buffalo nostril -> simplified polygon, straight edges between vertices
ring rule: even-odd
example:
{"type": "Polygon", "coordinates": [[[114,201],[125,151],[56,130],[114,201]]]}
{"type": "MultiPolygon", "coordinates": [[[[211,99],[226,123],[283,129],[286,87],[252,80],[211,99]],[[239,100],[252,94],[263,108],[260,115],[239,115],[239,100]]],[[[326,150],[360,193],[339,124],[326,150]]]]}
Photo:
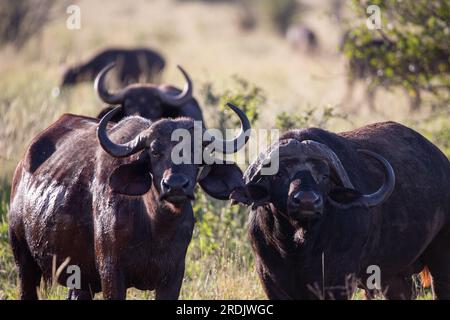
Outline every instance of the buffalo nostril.
{"type": "Polygon", "coordinates": [[[295,205],[301,206],[306,208],[310,208],[319,209],[322,205],[322,197],[316,193],[311,191],[299,191],[291,197],[291,203],[295,205]]]}
{"type": "Polygon", "coordinates": [[[314,202],[313,206],[315,210],[319,212],[320,211],[322,210],[323,205],[323,201],[321,197],[320,197],[314,202]]]}
{"type": "Polygon", "coordinates": [[[166,179],[163,179],[161,185],[162,183],[162,189],[165,191],[170,191],[170,185],[168,184],[166,179]]]}
{"type": "Polygon", "coordinates": [[[178,186],[179,187],[183,187],[189,184],[189,179],[184,175],[174,175],[170,178],[172,178],[172,182],[178,186]]]}
{"type": "Polygon", "coordinates": [[[175,174],[168,177],[163,180],[162,181],[162,187],[164,191],[182,190],[184,191],[189,187],[190,183],[189,184],[189,179],[183,175],[181,175],[175,174]]]}
{"type": "Polygon", "coordinates": [[[316,194],[315,194],[311,196],[309,201],[314,205],[319,205],[321,202],[321,198],[316,194]]]}
{"type": "Polygon", "coordinates": [[[173,180],[173,187],[176,188],[186,189],[189,185],[189,180],[187,177],[183,176],[175,176],[173,180]]]}
{"type": "Polygon", "coordinates": [[[292,203],[297,205],[300,204],[301,200],[301,198],[296,196],[295,196],[293,197],[292,197],[291,201],[292,203]]]}
{"type": "Polygon", "coordinates": [[[295,193],[290,199],[291,204],[292,204],[297,206],[301,204],[303,192],[300,191],[300,192],[295,193]]]}

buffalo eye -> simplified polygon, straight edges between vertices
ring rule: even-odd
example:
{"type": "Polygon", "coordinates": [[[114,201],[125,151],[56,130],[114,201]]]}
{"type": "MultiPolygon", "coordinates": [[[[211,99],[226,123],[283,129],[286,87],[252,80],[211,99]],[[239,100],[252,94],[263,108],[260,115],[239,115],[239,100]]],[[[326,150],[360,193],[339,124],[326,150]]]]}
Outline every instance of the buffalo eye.
{"type": "Polygon", "coordinates": [[[283,178],[285,176],[285,172],[284,170],[280,168],[276,174],[275,177],[278,178],[283,178]]]}
{"type": "Polygon", "coordinates": [[[153,157],[157,158],[161,156],[161,147],[157,142],[153,142],[150,147],[150,152],[153,157]]]}
{"type": "Polygon", "coordinates": [[[160,156],[160,152],[155,150],[151,150],[151,152],[152,156],[156,158],[160,156]]]}

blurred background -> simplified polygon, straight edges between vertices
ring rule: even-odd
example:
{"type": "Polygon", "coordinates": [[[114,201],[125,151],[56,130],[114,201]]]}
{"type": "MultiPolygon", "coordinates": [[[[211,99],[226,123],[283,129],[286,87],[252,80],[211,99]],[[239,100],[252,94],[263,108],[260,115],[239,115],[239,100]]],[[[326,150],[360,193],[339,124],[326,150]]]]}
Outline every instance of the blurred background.
{"type": "MultiPolygon", "coordinates": [[[[411,127],[427,137],[449,156],[450,152],[450,109],[449,42],[450,1],[360,0],[159,0],[111,1],[1,0],[0,5],[0,299],[14,299],[18,297],[17,274],[7,240],[7,218],[10,184],[14,169],[31,139],[65,112],[94,116],[104,107],[89,81],[67,88],[60,88],[63,72],[70,66],[86,61],[101,50],[111,47],[125,48],[146,47],[157,51],[166,59],[166,66],[158,82],[182,87],[184,81],[175,65],[181,64],[193,79],[194,95],[201,105],[208,127],[228,128],[234,125],[222,107],[228,100],[243,106],[256,128],[279,128],[283,130],[315,126],[338,132],[378,121],[394,120],[411,127]],[[79,28],[68,28],[73,17],[73,4],[79,12],[79,28]],[[380,19],[367,12],[368,5],[378,5],[380,19]]],[[[258,299],[264,297],[253,268],[253,259],[246,235],[246,211],[219,201],[212,201],[199,192],[194,207],[198,220],[188,256],[186,274],[181,294],[181,299],[258,299]]],[[[42,298],[57,299],[65,297],[65,288],[50,286],[41,292],[42,298]]],[[[130,290],[129,297],[138,299],[152,297],[152,293],[130,290]]],[[[430,297],[424,291],[420,298],[430,297]]]]}

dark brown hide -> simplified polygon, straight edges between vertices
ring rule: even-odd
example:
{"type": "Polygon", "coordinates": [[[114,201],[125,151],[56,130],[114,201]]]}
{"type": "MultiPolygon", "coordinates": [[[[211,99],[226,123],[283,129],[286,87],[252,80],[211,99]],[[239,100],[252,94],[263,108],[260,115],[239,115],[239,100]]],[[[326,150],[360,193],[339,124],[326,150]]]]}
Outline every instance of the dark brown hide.
{"type": "MultiPolygon", "coordinates": [[[[57,121],[33,140],[24,157],[17,167],[14,177],[10,202],[9,221],[9,236],[18,268],[23,299],[37,299],[36,289],[42,276],[49,281],[52,276],[53,258],[58,267],[69,257],[69,265],[78,265],[81,270],[81,290],[70,290],[70,298],[91,298],[94,293],[102,291],[106,299],[125,299],[127,287],[135,287],[142,290],[156,290],[156,299],[177,299],[183,278],[185,253],[191,238],[194,224],[193,210],[189,200],[197,181],[199,166],[192,164],[174,165],[170,159],[171,150],[176,142],[171,142],[171,133],[178,128],[191,129],[194,121],[188,118],[164,119],[154,123],[141,117],[128,117],[113,126],[109,126],[109,136],[116,143],[126,143],[147,129],[151,146],[127,158],[115,158],[106,153],[98,143],[96,132],[98,125],[97,119],[65,114],[57,121]],[[165,191],[163,200],[161,186],[181,177],[189,183],[183,192],[165,191]]],[[[236,165],[229,165],[215,169],[212,164],[210,172],[221,171],[223,175],[206,176],[200,184],[212,197],[226,198],[235,186],[241,184],[242,173],[236,165]]],[[[64,267],[58,280],[64,286],[69,275],[64,267]]]]}
{"type": "Polygon", "coordinates": [[[161,73],[165,65],[165,60],[159,53],[153,50],[145,48],[128,49],[120,48],[108,48],[98,53],[83,63],[68,68],[64,73],[61,85],[64,86],[74,85],[81,82],[89,81],[93,81],[99,72],[110,63],[117,62],[116,78],[120,84],[125,85],[143,80],[150,81],[158,81],[161,73]]]}
{"type": "MultiPolygon", "coordinates": [[[[131,86],[122,104],[121,102],[122,110],[115,115],[111,121],[118,122],[126,116],[138,115],[150,120],[155,121],[164,118],[188,117],[198,121],[204,121],[201,109],[197,101],[194,97],[180,107],[175,107],[162,102],[157,94],[157,90],[159,90],[174,96],[182,92],[179,89],[171,86],[155,86],[148,84],[136,84],[131,86]]],[[[109,106],[102,109],[96,118],[100,119],[115,107],[109,106]]]]}
{"type": "MultiPolygon", "coordinates": [[[[95,82],[94,87],[101,99],[108,104],[121,106],[121,111],[115,114],[111,121],[118,122],[124,117],[134,115],[139,115],[147,119],[154,121],[164,118],[188,117],[198,121],[204,121],[201,110],[196,100],[192,95],[193,89],[192,81],[187,73],[182,67],[177,66],[185,79],[185,85],[183,91],[171,86],[146,83],[132,84],[114,92],[110,92],[106,85],[106,78],[110,70],[114,68],[116,64],[110,64],[103,69],[98,75],[95,82]]],[[[114,107],[110,106],[103,109],[96,118],[101,118],[109,112],[114,107]]]]}
{"type": "MultiPolygon", "coordinates": [[[[431,273],[437,298],[450,300],[450,162],[440,150],[418,133],[402,125],[392,122],[385,122],[366,126],[353,131],[336,134],[316,128],[290,131],[279,139],[313,140],[321,143],[333,150],[340,160],[356,190],[365,193],[373,193],[383,182],[383,170],[376,161],[355,151],[359,149],[371,150],[388,160],[394,170],[396,178],[395,188],[389,198],[382,204],[371,208],[357,207],[345,209],[337,208],[326,201],[323,214],[317,219],[298,221],[291,220],[273,204],[275,200],[269,196],[281,186],[270,185],[268,198],[253,207],[250,217],[249,234],[256,257],[257,271],[268,297],[272,299],[345,299],[351,297],[358,279],[363,288],[369,275],[366,267],[377,264],[381,270],[381,286],[388,299],[407,299],[413,297],[411,275],[420,272],[426,264],[431,273]]],[[[235,201],[250,203],[241,192],[235,201]]]]}

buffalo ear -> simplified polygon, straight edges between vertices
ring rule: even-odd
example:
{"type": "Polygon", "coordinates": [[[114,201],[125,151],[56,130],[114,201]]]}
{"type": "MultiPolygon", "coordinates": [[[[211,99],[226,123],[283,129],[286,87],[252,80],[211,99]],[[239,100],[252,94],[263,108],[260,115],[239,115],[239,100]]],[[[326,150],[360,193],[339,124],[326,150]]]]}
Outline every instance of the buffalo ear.
{"type": "Polygon", "coordinates": [[[254,207],[266,204],[270,202],[270,194],[268,190],[264,184],[258,183],[249,183],[243,187],[239,187],[235,189],[231,195],[230,199],[232,200],[232,204],[236,204],[240,203],[246,205],[251,205],[254,207]]]}
{"type": "Polygon", "coordinates": [[[205,174],[201,174],[199,179],[199,183],[202,189],[209,195],[217,199],[224,200],[230,199],[230,195],[235,191],[244,186],[242,176],[242,172],[236,164],[232,163],[233,164],[227,163],[229,164],[213,164],[203,168],[203,171],[208,172],[205,174]]]}
{"type": "Polygon", "coordinates": [[[235,188],[230,195],[231,203],[231,205],[242,204],[246,205],[250,205],[252,201],[247,192],[245,187],[244,186],[240,186],[236,188],[235,188]]]}
{"type": "Polygon", "coordinates": [[[334,188],[330,191],[329,196],[332,200],[338,203],[344,204],[348,204],[353,202],[357,200],[362,197],[362,194],[358,191],[353,189],[341,187],[337,187],[335,188],[334,188]]]}
{"type": "Polygon", "coordinates": [[[117,193],[132,196],[139,196],[144,194],[148,192],[151,187],[152,183],[152,177],[150,173],[149,166],[147,162],[141,159],[134,161],[130,163],[121,165],[114,170],[111,175],[109,179],[109,184],[112,190],[117,193]]]}
{"type": "Polygon", "coordinates": [[[268,189],[265,184],[261,183],[250,183],[246,185],[247,192],[250,196],[253,206],[258,206],[266,204],[271,201],[270,200],[270,194],[268,189]]]}

